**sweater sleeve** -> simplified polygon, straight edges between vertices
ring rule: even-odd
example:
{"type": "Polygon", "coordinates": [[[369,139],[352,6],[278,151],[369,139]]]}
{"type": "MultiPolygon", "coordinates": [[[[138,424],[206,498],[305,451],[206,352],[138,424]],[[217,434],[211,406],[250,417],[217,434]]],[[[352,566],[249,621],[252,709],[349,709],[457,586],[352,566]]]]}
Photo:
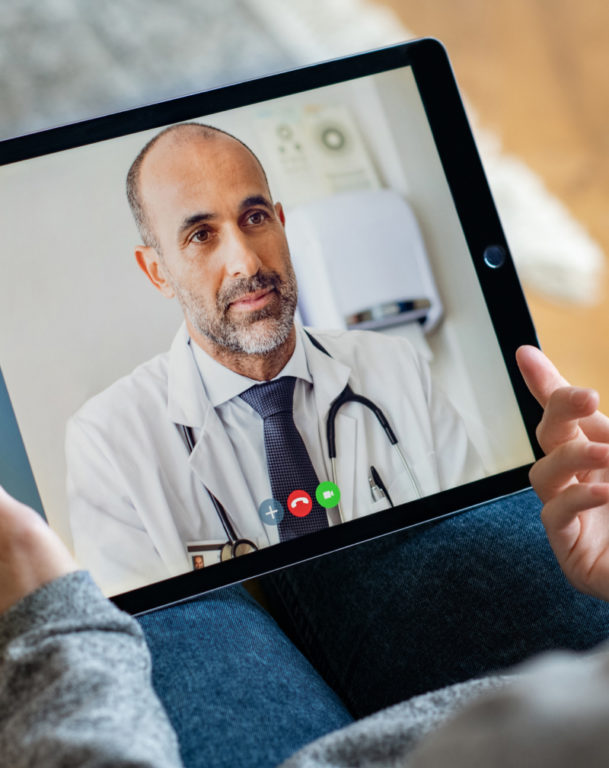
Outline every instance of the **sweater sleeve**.
{"type": "Polygon", "coordinates": [[[609,759],[609,648],[606,644],[591,653],[578,655],[564,652],[549,653],[518,668],[519,674],[510,685],[481,697],[424,740],[412,754],[407,768],[483,768],[521,768],[525,766],[606,768],[609,759]]]}
{"type": "Polygon", "coordinates": [[[79,571],[60,578],[40,588],[0,616],[0,763],[13,768],[70,768],[77,766],[81,768],[181,768],[176,736],[152,687],[150,658],[138,623],[107,601],[86,572],[79,571]]]}

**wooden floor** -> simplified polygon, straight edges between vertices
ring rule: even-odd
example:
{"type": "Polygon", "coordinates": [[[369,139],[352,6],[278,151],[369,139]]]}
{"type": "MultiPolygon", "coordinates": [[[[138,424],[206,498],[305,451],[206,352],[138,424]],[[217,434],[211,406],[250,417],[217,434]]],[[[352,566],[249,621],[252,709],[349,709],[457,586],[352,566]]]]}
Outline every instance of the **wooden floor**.
{"type": "MultiPolygon", "coordinates": [[[[507,152],[518,154],[544,179],[548,188],[561,199],[609,255],[609,3],[605,0],[378,0],[396,12],[406,27],[418,36],[434,36],[443,41],[452,60],[458,82],[479,115],[482,126],[496,130],[507,152]]],[[[603,279],[603,302],[593,307],[576,307],[554,303],[525,288],[543,348],[571,381],[599,389],[605,410],[609,410],[609,268],[603,279]]]]}

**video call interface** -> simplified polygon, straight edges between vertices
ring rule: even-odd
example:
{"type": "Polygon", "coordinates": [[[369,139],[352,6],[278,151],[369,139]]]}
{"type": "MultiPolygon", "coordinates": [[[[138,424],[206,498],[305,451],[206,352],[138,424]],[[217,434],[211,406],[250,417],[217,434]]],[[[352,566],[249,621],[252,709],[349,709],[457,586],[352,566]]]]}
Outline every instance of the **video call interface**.
{"type": "Polygon", "coordinates": [[[199,570],[529,463],[533,454],[411,69],[405,67],[0,167],[0,214],[5,246],[2,253],[0,381],[0,484],[40,510],[108,595],[115,595],[190,571],[199,570]]]}

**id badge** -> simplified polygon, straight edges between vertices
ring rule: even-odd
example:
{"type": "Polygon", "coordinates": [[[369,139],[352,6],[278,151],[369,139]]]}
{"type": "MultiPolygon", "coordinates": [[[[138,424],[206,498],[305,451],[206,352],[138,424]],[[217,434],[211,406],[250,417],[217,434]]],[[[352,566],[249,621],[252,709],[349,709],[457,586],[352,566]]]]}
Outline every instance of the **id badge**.
{"type": "Polygon", "coordinates": [[[214,564],[220,563],[221,550],[226,543],[225,540],[207,540],[203,541],[196,541],[186,542],[186,548],[189,561],[193,570],[199,570],[214,564]]]}

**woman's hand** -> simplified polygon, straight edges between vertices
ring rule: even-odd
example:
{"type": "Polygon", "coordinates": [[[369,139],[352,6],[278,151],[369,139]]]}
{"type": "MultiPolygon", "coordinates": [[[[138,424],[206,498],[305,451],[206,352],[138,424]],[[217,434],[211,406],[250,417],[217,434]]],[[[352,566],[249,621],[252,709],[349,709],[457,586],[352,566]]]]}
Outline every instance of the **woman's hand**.
{"type": "Polygon", "coordinates": [[[0,612],[4,611],[34,590],[58,577],[78,569],[78,566],[65,546],[58,537],[35,511],[12,498],[0,486],[0,612]]]}
{"type": "Polygon", "coordinates": [[[579,590],[609,601],[609,419],[597,410],[600,397],[594,390],[570,386],[544,354],[535,347],[523,346],[517,350],[517,361],[528,388],[545,410],[537,431],[537,437],[546,456],[535,463],[530,472],[531,484],[543,502],[542,518],[551,546],[566,577],[579,590]]]}

